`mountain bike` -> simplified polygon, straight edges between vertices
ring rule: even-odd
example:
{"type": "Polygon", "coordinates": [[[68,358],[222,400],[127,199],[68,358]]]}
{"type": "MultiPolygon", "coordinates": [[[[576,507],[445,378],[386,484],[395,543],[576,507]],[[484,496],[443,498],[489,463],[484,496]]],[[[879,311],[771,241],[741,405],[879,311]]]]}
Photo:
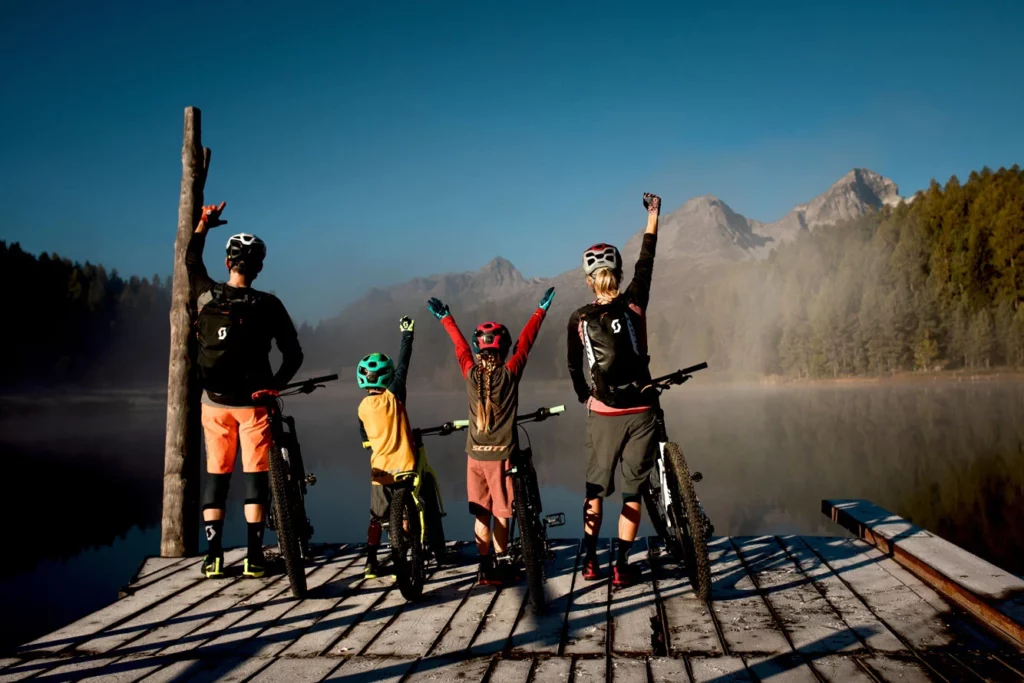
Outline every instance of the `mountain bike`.
{"type": "MultiPolygon", "coordinates": [[[[642,495],[654,528],[663,541],[667,550],[683,563],[692,587],[701,601],[708,602],[711,596],[711,581],[707,542],[714,529],[694,490],[694,483],[703,480],[699,471],[691,474],[680,446],[668,440],[664,411],[657,401],[654,408],[659,445],[659,453],[642,495]]],[[[709,366],[704,362],[652,380],[643,391],[655,391],[658,395],[676,385],[681,385],[692,378],[691,374],[709,366]]]]}
{"type": "Polygon", "coordinates": [[[306,472],[301,454],[294,418],[283,413],[283,397],[312,393],[326,382],[339,379],[337,374],[317,377],[287,385],[282,390],[257,392],[253,397],[267,408],[271,424],[272,442],[269,461],[270,471],[271,504],[267,513],[267,526],[277,534],[280,555],[283,560],[293,596],[302,599],[307,592],[303,561],[310,558],[309,541],[314,531],[306,512],[305,501],[308,486],[316,484],[316,476],[306,472]]]}
{"type": "MultiPolygon", "coordinates": [[[[389,520],[382,525],[389,535],[393,568],[401,594],[408,600],[413,601],[421,597],[426,571],[426,564],[432,557],[437,567],[442,567],[446,558],[446,543],[442,519],[446,516],[436,474],[428,462],[422,437],[432,435],[447,435],[458,431],[454,423],[449,422],[437,427],[412,430],[418,455],[416,470],[396,473],[394,483],[389,485],[392,489],[389,520]]],[[[364,448],[369,448],[369,442],[363,442],[364,448]]]]}
{"type": "MultiPolygon", "coordinates": [[[[529,597],[535,613],[540,614],[546,610],[546,599],[543,588],[545,577],[544,564],[553,557],[547,535],[547,529],[565,525],[565,513],[555,513],[542,518],[542,505],[536,472],[533,466],[532,442],[523,424],[542,421],[565,412],[565,405],[550,407],[542,407],[532,413],[517,416],[517,424],[527,437],[527,447],[518,449],[511,457],[506,475],[512,479],[513,491],[513,516],[509,531],[509,543],[507,551],[507,561],[513,564],[522,563],[525,569],[529,597]]],[[[455,422],[456,428],[466,428],[470,424],[468,420],[455,422]]]]}

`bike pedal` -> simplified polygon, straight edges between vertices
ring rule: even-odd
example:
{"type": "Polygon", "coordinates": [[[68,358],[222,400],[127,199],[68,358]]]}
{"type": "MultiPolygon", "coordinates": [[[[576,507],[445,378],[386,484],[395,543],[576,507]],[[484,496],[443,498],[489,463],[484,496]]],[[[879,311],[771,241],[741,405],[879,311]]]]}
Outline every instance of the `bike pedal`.
{"type": "Polygon", "coordinates": [[[698,472],[694,472],[691,476],[692,481],[697,482],[701,482],[703,478],[703,476],[701,472],[697,471],[698,472]]]}
{"type": "Polygon", "coordinates": [[[544,524],[550,528],[557,527],[564,525],[566,521],[565,514],[560,512],[549,515],[544,518],[544,524]]]}

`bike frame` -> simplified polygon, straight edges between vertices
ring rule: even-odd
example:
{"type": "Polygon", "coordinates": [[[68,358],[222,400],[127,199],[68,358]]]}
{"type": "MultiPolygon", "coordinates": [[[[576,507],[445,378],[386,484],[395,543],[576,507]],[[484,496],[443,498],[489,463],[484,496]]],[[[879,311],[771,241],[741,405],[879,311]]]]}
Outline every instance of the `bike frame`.
{"type": "MultiPolygon", "coordinates": [[[[422,444],[421,437],[424,433],[448,434],[454,431],[455,427],[451,427],[450,431],[441,431],[449,425],[445,425],[437,431],[413,432],[417,443],[417,466],[415,470],[400,472],[394,475],[394,482],[386,486],[394,486],[398,484],[411,487],[420,522],[421,536],[421,544],[426,542],[427,525],[425,515],[425,506],[420,495],[420,491],[424,475],[429,474],[432,478],[440,514],[442,517],[446,515],[436,473],[430,465],[427,459],[425,446],[422,444]]],[[[369,451],[372,447],[369,441],[364,441],[362,446],[369,451]]]]}

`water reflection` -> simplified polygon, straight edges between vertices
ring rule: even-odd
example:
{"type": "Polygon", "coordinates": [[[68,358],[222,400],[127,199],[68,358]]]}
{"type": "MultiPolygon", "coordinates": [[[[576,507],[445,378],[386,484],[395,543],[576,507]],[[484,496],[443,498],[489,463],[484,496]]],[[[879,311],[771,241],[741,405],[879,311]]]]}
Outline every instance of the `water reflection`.
{"type": "MultiPolygon", "coordinates": [[[[719,533],[737,535],[770,533],[841,534],[841,530],[819,512],[822,497],[867,498],[1020,575],[1024,568],[1024,381],[964,383],[942,382],[838,386],[733,388],[701,385],[699,380],[664,397],[670,433],[682,446],[692,466],[706,475],[697,490],[719,533]]],[[[159,395],[49,403],[6,401],[0,406],[0,455],[7,467],[0,483],[0,507],[11,552],[0,570],[0,600],[5,605],[0,644],[9,644],[55,627],[112,599],[145,555],[158,550],[164,415],[159,395]]],[[[368,455],[360,448],[355,409],[360,394],[340,386],[292,400],[286,406],[297,418],[308,469],[318,474],[308,502],[317,540],[363,541],[368,513],[368,455]]],[[[563,385],[524,384],[523,410],[560,403],[570,405],[566,415],[530,427],[547,512],[566,512],[567,525],[555,535],[575,537],[582,527],[584,413],[563,385]]],[[[428,455],[439,476],[448,516],[444,524],[449,538],[471,539],[472,521],[466,509],[464,435],[429,439],[428,455]]],[[[412,386],[409,412],[418,427],[465,416],[462,394],[437,394],[412,386]]],[[[229,544],[243,544],[241,480],[234,482],[226,530],[229,544]]],[[[614,533],[614,522],[609,519],[604,534],[614,533]]]]}

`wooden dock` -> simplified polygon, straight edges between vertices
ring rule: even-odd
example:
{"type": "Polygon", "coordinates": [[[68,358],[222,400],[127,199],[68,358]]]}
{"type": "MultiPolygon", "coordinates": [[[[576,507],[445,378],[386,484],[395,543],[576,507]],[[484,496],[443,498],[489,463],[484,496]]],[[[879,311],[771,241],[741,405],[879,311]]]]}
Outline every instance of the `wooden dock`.
{"type": "MultiPolygon", "coordinates": [[[[1007,634],[867,541],[849,538],[768,536],[715,538],[710,546],[714,584],[711,608],[696,600],[680,567],[652,539],[638,540],[630,560],[642,567],[642,583],[629,589],[612,590],[607,579],[591,583],[582,581],[578,541],[557,541],[548,572],[549,613],[539,619],[529,610],[523,585],[502,589],[474,586],[475,552],[465,543],[451,544],[453,564],[431,574],[420,603],[406,603],[391,579],[363,580],[363,547],[355,545],[323,545],[307,570],[309,597],[301,601],[291,598],[286,579],[278,575],[250,581],[240,577],[241,548],[228,552],[229,577],[218,582],[201,578],[198,559],[147,559],[119,600],[89,616],[19,648],[10,658],[0,660],[0,683],[8,681],[320,681],[416,683],[428,681],[484,681],[494,683],[698,681],[1024,681],[1024,649],[1007,634]]],[[[605,540],[600,547],[601,564],[608,570],[614,542],[605,540]]],[[[988,564],[969,554],[976,571],[988,564]]]]}

